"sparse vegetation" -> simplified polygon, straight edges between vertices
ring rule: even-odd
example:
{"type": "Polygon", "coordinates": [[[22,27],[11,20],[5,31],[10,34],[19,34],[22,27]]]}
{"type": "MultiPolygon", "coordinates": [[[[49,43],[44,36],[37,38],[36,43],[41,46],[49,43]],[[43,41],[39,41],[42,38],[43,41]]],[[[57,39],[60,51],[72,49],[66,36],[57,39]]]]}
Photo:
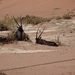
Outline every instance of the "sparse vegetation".
{"type": "Polygon", "coordinates": [[[56,39],[56,42],[58,46],[62,44],[61,43],[59,35],[58,35],[56,39]]]}
{"type": "Polygon", "coordinates": [[[0,31],[5,31],[10,29],[6,26],[7,25],[2,24],[0,24],[0,31]]]}
{"type": "Polygon", "coordinates": [[[63,19],[71,19],[71,16],[69,14],[68,12],[68,14],[64,14],[63,17],[63,19]]]}
{"type": "Polygon", "coordinates": [[[8,34],[8,39],[9,39],[13,40],[11,41],[16,40],[15,34],[16,32],[17,31],[13,30],[9,33],[8,34]]]}
{"type": "Polygon", "coordinates": [[[58,10],[62,8],[60,8],[55,8],[52,10],[58,10]]]}
{"type": "Polygon", "coordinates": [[[48,22],[52,20],[49,18],[45,18],[33,16],[25,15],[27,16],[23,17],[23,23],[31,24],[36,25],[42,22],[48,22]]]}
{"type": "Polygon", "coordinates": [[[62,19],[62,17],[60,16],[56,16],[55,19],[58,20],[62,19]]]}
{"type": "Polygon", "coordinates": [[[29,35],[25,33],[24,33],[26,38],[23,40],[26,41],[32,42],[30,39],[29,35]]]}
{"type": "Polygon", "coordinates": [[[8,30],[11,30],[15,22],[14,22],[12,17],[10,17],[4,16],[6,17],[2,20],[0,20],[0,26],[2,26],[8,30]]]}
{"type": "MultiPolygon", "coordinates": [[[[23,24],[29,24],[36,25],[43,22],[48,22],[52,20],[49,18],[45,18],[33,16],[25,15],[27,16],[23,17],[22,16],[23,24]]],[[[15,23],[13,19],[13,17],[4,16],[6,17],[2,20],[0,20],[0,25],[1,23],[4,27],[5,26],[9,28],[9,30],[11,30],[13,25],[15,25],[15,23]]],[[[21,17],[16,17],[17,21],[19,21],[19,18],[21,17]]]]}

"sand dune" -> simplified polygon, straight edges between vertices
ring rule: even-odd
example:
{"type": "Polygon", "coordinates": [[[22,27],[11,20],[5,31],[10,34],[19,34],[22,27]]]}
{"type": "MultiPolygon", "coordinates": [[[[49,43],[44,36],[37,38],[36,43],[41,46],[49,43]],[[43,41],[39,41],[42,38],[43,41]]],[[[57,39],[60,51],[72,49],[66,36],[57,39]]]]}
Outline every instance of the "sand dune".
{"type": "Polygon", "coordinates": [[[45,17],[48,17],[56,15],[60,15],[65,13],[69,11],[70,10],[74,9],[75,7],[75,1],[73,0],[64,0],[66,1],[60,0],[3,0],[1,1],[0,2],[0,17],[2,17],[6,15],[6,14],[11,16],[14,15],[18,16],[21,15],[33,15],[45,17]],[[59,9],[56,9],[57,8],[59,9]]]}

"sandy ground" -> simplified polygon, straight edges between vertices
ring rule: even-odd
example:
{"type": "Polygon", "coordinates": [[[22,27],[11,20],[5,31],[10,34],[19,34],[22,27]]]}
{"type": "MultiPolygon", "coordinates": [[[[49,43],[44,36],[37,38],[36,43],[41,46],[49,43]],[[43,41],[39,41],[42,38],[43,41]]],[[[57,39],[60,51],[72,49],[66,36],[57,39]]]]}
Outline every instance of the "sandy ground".
{"type": "Polygon", "coordinates": [[[75,51],[73,50],[65,50],[61,51],[54,52],[42,53],[34,53],[28,54],[30,53],[26,54],[0,54],[0,68],[1,72],[6,73],[7,75],[11,75],[9,74],[14,75],[39,75],[37,74],[43,75],[47,75],[45,74],[50,75],[75,75],[75,51]]]}
{"type": "MultiPolygon", "coordinates": [[[[56,40],[59,35],[59,39],[61,43],[61,45],[57,47],[47,46],[43,45],[35,44],[35,36],[37,29],[41,24],[39,24],[35,26],[29,25],[25,27],[24,28],[25,32],[29,34],[30,38],[33,41],[31,42],[17,41],[13,43],[5,44],[4,45],[0,44],[0,72],[2,72],[8,75],[75,75],[75,18],[68,20],[54,20],[54,19],[49,22],[43,23],[42,22],[42,26],[46,28],[42,36],[43,39],[52,41],[56,41],[56,40]]],[[[33,15],[45,17],[49,17],[57,15],[63,15],[63,14],[68,12],[71,11],[75,12],[75,1],[73,0],[64,1],[62,0],[32,0],[34,1],[28,0],[0,0],[0,19],[5,18],[3,17],[7,15],[9,16],[16,15],[14,16],[25,15],[33,15]]],[[[4,31],[5,32],[0,32],[0,35],[7,35],[8,32],[4,31]]]]}
{"type": "MultiPolygon", "coordinates": [[[[61,45],[57,47],[54,47],[42,45],[35,44],[35,36],[37,28],[41,25],[39,24],[35,26],[30,25],[24,28],[26,32],[27,33],[28,33],[32,41],[32,42],[17,41],[13,43],[5,44],[0,46],[0,72],[6,73],[8,75],[36,75],[40,74],[41,75],[47,75],[45,74],[50,75],[75,75],[75,29],[74,31],[75,25],[75,20],[73,19],[69,20],[53,20],[49,22],[43,23],[42,26],[46,28],[42,36],[43,39],[55,41],[55,39],[56,39],[58,35],[61,43],[61,45]]],[[[0,35],[4,35],[9,32],[1,32],[0,35]]]]}
{"type": "Polygon", "coordinates": [[[60,0],[32,0],[34,1],[28,0],[11,0],[13,1],[9,0],[1,0],[0,3],[0,18],[4,18],[4,16],[8,15],[9,16],[16,15],[14,16],[24,15],[22,16],[28,15],[32,15],[45,17],[49,17],[53,16],[62,15],[71,11],[71,12],[74,11],[75,11],[75,1],[73,0],[64,0],[66,1],[60,0]]]}

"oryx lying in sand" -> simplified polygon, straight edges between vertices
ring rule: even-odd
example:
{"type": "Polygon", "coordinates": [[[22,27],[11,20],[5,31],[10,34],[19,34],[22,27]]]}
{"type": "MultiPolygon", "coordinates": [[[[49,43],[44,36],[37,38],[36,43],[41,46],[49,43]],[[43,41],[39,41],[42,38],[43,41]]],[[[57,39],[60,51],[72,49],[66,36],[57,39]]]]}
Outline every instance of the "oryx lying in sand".
{"type": "Polygon", "coordinates": [[[20,16],[20,24],[18,23],[14,16],[13,17],[17,25],[17,29],[18,28],[16,32],[16,36],[17,40],[22,40],[20,41],[24,40],[25,36],[25,35],[22,25],[22,18],[20,16]]]}
{"type": "Polygon", "coordinates": [[[45,45],[52,46],[58,46],[55,42],[51,41],[47,41],[41,38],[42,33],[44,32],[45,28],[43,29],[39,35],[38,37],[39,27],[36,33],[36,38],[35,39],[37,44],[45,45]]]}
{"type": "Polygon", "coordinates": [[[13,18],[15,21],[17,25],[17,29],[18,28],[15,35],[17,40],[24,41],[22,40],[32,42],[29,37],[29,35],[25,33],[23,29],[22,22],[23,18],[20,17],[22,16],[19,17],[20,23],[17,23],[19,22],[15,19],[14,15],[13,18]]]}

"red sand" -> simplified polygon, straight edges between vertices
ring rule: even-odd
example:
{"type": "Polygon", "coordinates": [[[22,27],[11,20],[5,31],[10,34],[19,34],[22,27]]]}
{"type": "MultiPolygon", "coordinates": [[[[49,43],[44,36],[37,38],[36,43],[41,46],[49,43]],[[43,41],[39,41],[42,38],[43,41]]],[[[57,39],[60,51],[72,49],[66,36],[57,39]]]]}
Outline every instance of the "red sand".
{"type": "Polygon", "coordinates": [[[33,15],[45,17],[50,17],[56,15],[61,15],[70,11],[74,10],[75,8],[75,0],[64,0],[66,1],[60,0],[3,0],[1,1],[0,2],[0,18],[2,18],[6,15],[12,16],[13,15],[17,16],[22,15],[33,15]]]}
{"type": "Polygon", "coordinates": [[[50,75],[75,75],[75,51],[73,50],[62,50],[64,51],[53,52],[47,53],[43,53],[27,54],[0,54],[0,70],[6,70],[1,72],[3,72],[7,74],[8,75],[47,75],[45,74],[50,75]]]}

